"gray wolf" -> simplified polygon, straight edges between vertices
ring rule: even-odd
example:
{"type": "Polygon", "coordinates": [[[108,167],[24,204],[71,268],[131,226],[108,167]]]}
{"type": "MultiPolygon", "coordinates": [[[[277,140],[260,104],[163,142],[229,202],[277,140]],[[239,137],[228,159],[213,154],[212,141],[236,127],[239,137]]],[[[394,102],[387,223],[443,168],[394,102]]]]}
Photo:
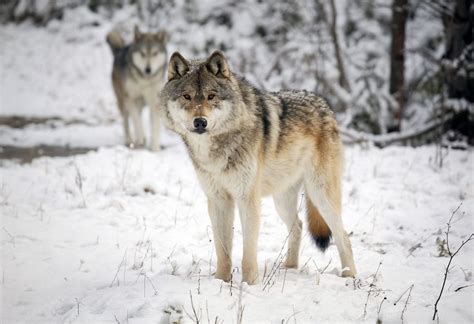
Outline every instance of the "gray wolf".
{"type": "Polygon", "coordinates": [[[165,125],[181,136],[187,148],[201,185],[208,199],[208,210],[211,220],[217,257],[217,267],[215,277],[227,281],[231,279],[234,206],[238,206],[243,236],[242,280],[252,285],[258,281],[257,248],[260,224],[260,206],[262,197],[272,195],[278,213],[289,231],[287,257],[284,266],[297,269],[302,228],[302,224],[297,215],[298,194],[302,187],[306,197],[308,226],[317,246],[324,251],[333,235],[339,253],[343,271],[341,276],[355,276],[356,270],[353,259],[351,244],[343,226],[341,215],[341,177],[343,165],[343,149],[335,119],[326,101],[321,97],[306,91],[283,91],[271,93],[260,90],[231,71],[227,60],[222,52],[216,51],[206,60],[187,60],[177,52],[171,56],[168,66],[168,81],[161,92],[161,98],[165,125]]]}
{"type": "Polygon", "coordinates": [[[112,82],[117,101],[118,107],[122,115],[126,144],[132,147],[142,147],[146,144],[142,118],[142,111],[145,105],[149,106],[151,121],[151,149],[155,151],[160,149],[159,137],[160,133],[159,106],[159,93],[165,82],[165,78],[167,55],[166,47],[169,37],[166,31],[160,31],[156,33],[142,33],[136,25],[134,31],[134,41],[127,46],[118,31],[111,31],[106,38],[113,54],[112,82]],[[133,137],[130,131],[130,121],[133,126],[133,137]]]}

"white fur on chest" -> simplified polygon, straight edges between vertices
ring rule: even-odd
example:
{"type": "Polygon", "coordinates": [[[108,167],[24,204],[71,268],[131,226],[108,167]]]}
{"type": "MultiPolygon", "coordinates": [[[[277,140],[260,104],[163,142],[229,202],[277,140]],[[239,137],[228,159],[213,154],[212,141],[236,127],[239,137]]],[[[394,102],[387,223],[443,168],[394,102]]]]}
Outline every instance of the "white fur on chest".
{"type": "Polygon", "coordinates": [[[159,94],[164,85],[161,75],[153,77],[154,78],[147,79],[139,77],[135,79],[128,78],[125,83],[125,88],[130,98],[137,98],[142,97],[148,101],[158,101],[159,94]]]}
{"type": "Polygon", "coordinates": [[[192,152],[193,158],[199,168],[197,171],[200,175],[202,185],[213,191],[218,191],[223,188],[234,197],[238,198],[246,195],[250,190],[256,178],[257,172],[257,159],[250,157],[235,165],[229,166],[229,160],[228,153],[224,147],[214,147],[215,143],[212,143],[210,137],[196,134],[189,134],[186,138],[192,152]],[[216,156],[215,151],[222,153],[216,156]]]}
{"type": "Polygon", "coordinates": [[[209,136],[192,133],[188,133],[186,137],[194,158],[196,162],[201,168],[207,171],[212,173],[219,172],[224,167],[227,162],[227,158],[223,156],[220,158],[211,158],[211,149],[213,149],[213,144],[209,136]]]}

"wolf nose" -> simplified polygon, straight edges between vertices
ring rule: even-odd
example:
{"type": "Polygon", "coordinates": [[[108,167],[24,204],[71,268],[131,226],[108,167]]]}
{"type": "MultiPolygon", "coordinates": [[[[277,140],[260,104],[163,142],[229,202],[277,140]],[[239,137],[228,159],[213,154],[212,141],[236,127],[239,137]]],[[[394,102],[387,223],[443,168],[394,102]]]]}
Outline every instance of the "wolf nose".
{"type": "Polygon", "coordinates": [[[200,131],[204,131],[207,126],[207,120],[205,118],[199,117],[194,119],[193,124],[195,128],[198,132],[200,131]]]}
{"type": "Polygon", "coordinates": [[[152,73],[151,72],[151,69],[148,65],[145,69],[145,73],[148,74],[152,73]]]}

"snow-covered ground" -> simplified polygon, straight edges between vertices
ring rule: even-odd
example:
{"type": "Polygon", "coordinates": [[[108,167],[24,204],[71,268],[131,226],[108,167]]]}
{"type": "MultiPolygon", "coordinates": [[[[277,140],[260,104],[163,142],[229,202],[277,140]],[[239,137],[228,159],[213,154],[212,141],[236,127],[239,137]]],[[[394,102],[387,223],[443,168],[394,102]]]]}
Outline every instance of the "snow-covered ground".
{"type": "MultiPolygon", "coordinates": [[[[287,271],[279,267],[287,230],[268,199],[263,201],[261,233],[259,243],[259,265],[262,282],[255,286],[240,285],[240,268],[242,240],[240,225],[237,220],[233,255],[235,268],[233,283],[224,283],[212,277],[217,262],[206,203],[183,145],[175,135],[163,130],[165,150],[159,153],[124,148],[121,127],[109,81],[111,56],[103,38],[110,26],[88,27],[90,15],[82,17],[78,9],[69,20],[81,20],[86,27],[79,33],[68,24],[51,24],[44,30],[26,25],[1,27],[1,115],[60,117],[63,123],[31,125],[19,130],[0,125],[0,145],[31,146],[39,144],[96,147],[99,151],[63,158],[44,157],[27,164],[4,160],[0,162],[1,264],[1,321],[5,323],[48,323],[63,322],[86,323],[168,323],[169,318],[183,317],[182,322],[192,322],[196,315],[202,323],[237,323],[241,313],[242,323],[374,322],[379,317],[384,322],[400,322],[401,318],[410,323],[430,322],[448,258],[439,256],[439,240],[445,238],[446,223],[455,209],[462,203],[454,217],[450,238],[450,247],[455,248],[473,232],[474,190],[474,167],[472,151],[446,151],[442,169],[435,164],[436,147],[415,148],[394,147],[381,150],[368,146],[347,147],[343,215],[346,229],[350,233],[359,274],[355,280],[338,277],[340,265],[334,244],[323,254],[316,250],[307,234],[302,243],[300,269],[287,271]]],[[[440,323],[474,322],[473,245],[471,241],[455,258],[439,308],[440,323]]]]}

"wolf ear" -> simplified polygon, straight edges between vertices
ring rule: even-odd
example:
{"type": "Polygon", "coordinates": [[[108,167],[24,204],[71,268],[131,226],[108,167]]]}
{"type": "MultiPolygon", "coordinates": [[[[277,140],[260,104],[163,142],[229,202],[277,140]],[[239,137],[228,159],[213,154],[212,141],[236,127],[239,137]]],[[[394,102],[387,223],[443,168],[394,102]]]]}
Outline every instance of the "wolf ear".
{"type": "Polygon", "coordinates": [[[138,26],[139,25],[135,25],[134,28],[134,37],[135,41],[139,40],[141,38],[142,34],[138,26]]]}
{"type": "Polygon", "coordinates": [[[168,32],[165,30],[161,30],[155,34],[155,39],[158,41],[164,43],[162,44],[167,44],[169,40],[170,36],[168,32]]]}
{"type": "Polygon", "coordinates": [[[184,76],[189,70],[189,64],[187,60],[178,52],[174,52],[176,53],[173,53],[170,59],[168,67],[168,81],[170,81],[174,79],[178,79],[184,76]]]}
{"type": "Polygon", "coordinates": [[[227,60],[222,52],[218,50],[215,50],[207,60],[206,63],[207,70],[212,73],[218,77],[229,78],[230,74],[230,70],[229,69],[227,60]]]}

